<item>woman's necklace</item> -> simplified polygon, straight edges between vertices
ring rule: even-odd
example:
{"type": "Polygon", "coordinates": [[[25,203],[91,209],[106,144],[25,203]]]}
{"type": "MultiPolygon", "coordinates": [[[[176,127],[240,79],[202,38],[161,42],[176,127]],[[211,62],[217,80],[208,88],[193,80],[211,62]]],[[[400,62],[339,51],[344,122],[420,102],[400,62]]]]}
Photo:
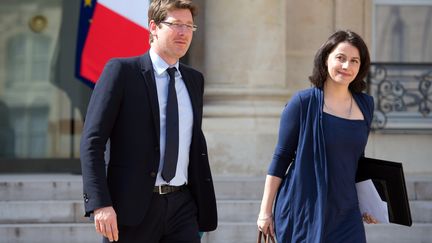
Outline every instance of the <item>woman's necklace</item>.
{"type": "MultiPolygon", "coordinates": [[[[348,109],[347,116],[345,117],[350,118],[352,113],[353,98],[351,94],[351,96],[349,110],[348,109]]],[[[326,105],[325,100],[324,98],[324,105],[327,109],[328,110],[332,113],[334,114],[338,114],[335,111],[328,106],[326,105]]]]}

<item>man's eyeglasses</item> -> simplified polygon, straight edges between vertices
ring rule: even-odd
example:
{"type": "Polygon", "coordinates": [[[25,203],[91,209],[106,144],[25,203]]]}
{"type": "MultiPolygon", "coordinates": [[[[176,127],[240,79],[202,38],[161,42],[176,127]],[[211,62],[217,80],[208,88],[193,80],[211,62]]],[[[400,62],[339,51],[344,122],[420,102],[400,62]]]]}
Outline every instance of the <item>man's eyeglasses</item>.
{"type": "Polygon", "coordinates": [[[166,25],[171,28],[176,30],[177,31],[183,30],[184,29],[188,31],[196,31],[198,27],[197,25],[188,24],[176,23],[169,22],[165,21],[162,21],[161,23],[166,25]]]}

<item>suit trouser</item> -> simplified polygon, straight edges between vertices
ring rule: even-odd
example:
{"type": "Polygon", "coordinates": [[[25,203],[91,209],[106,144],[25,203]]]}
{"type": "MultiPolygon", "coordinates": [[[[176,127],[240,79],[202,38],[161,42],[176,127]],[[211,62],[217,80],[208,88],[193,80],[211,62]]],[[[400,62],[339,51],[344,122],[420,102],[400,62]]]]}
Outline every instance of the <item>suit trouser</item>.
{"type": "MultiPolygon", "coordinates": [[[[189,190],[185,188],[185,190],[174,192],[167,194],[161,195],[154,193],[148,212],[144,219],[139,225],[133,226],[127,226],[119,225],[119,242],[122,243],[200,243],[199,233],[197,219],[197,209],[196,204],[189,190]]],[[[103,238],[103,242],[105,243],[109,242],[107,238],[103,238]]]]}

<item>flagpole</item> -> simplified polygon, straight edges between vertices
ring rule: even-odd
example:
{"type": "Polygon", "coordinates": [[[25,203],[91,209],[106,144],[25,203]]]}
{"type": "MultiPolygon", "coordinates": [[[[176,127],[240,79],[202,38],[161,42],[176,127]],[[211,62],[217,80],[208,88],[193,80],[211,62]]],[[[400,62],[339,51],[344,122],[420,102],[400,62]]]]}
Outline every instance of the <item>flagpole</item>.
{"type": "Polygon", "coordinates": [[[70,138],[71,136],[70,143],[70,158],[73,159],[74,157],[74,150],[75,130],[74,110],[73,106],[73,102],[71,102],[70,107],[70,138]]]}

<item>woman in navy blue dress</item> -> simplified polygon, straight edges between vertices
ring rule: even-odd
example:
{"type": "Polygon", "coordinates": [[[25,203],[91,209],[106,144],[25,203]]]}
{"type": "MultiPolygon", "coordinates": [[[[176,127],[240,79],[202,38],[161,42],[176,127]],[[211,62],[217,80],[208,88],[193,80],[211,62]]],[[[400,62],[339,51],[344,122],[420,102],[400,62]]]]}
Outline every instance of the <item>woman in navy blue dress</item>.
{"type": "Polygon", "coordinates": [[[320,48],[315,55],[313,72],[309,78],[314,87],[296,93],[282,112],[278,141],[266,180],[261,207],[257,222],[258,228],[266,234],[276,236],[278,243],[298,242],[315,243],[327,242],[336,243],[340,242],[361,243],[366,242],[363,220],[368,223],[377,223],[369,214],[362,218],[359,208],[355,184],[355,177],[357,169],[357,162],[364,152],[373,115],[373,97],[361,92],[367,87],[364,79],[369,71],[370,61],[368,49],[361,37],[352,31],[336,31],[320,48]]]}

